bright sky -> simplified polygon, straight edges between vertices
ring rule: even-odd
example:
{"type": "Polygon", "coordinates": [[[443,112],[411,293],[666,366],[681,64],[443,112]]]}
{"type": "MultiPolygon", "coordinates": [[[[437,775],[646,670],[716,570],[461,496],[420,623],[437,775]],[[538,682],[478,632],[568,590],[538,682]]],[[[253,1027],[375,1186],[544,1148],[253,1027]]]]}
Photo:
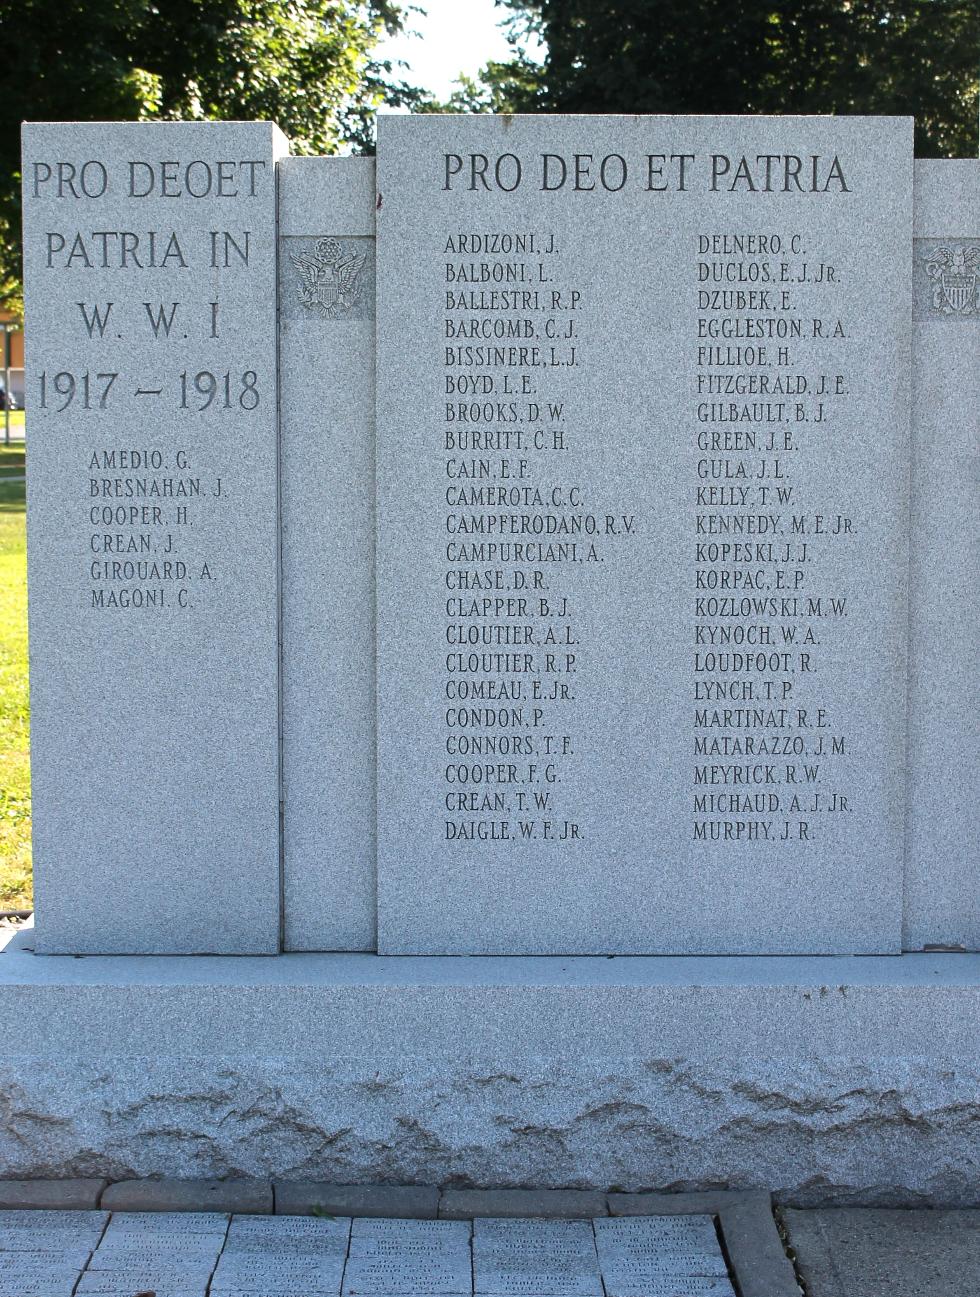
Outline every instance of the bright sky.
{"type": "Polygon", "coordinates": [[[494,5],[494,0],[409,0],[426,12],[408,15],[407,32],[396,38],[385,40],[378,49],[382,57],[402,60],[409,66],[401,71],[404,79],[432,92],[439,98],[447,97],[461,72],[474,76],[487,61],[506,59],[510,54],[510,48],[498,24],[507,11],[494,5]]]}

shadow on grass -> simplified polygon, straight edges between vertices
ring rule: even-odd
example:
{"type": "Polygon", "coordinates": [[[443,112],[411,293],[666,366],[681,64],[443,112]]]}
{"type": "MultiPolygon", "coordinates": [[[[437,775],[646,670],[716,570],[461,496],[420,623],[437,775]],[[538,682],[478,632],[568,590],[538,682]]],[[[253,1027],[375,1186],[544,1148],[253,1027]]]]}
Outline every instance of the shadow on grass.
{"type": "Polygon", "coordinates": [[[0,513],[6,514],[23,513],[25,509],[25,482],[4,482],[0,475],[0,513]]]}

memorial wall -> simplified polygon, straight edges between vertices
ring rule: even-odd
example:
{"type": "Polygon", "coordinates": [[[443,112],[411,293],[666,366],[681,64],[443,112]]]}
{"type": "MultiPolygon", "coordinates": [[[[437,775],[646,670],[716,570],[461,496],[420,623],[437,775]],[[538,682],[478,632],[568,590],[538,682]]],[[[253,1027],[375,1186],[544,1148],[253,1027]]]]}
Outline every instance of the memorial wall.
{"type": "Polygon", "coordinates": [[[912,163],[912,121],[899,118],[487,117],[381,117],[377,163],[362,159],[286,158],[287,142],[270,124],[27,125],[24,167],[32,722],[38,951],[273,953],[281,949],[444,954],[695,954],[880,953],[979,945],[977,824],[968,774],[975,763],[977,374],[980,163],[912,163]]]}

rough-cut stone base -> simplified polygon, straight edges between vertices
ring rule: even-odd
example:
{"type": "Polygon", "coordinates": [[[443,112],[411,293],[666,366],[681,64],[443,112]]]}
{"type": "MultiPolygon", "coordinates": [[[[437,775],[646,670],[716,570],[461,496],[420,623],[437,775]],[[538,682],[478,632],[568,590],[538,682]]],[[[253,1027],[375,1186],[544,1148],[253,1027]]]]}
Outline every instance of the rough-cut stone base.
{"type": "Polygon", "coordinates": [[[940,954],[858,958],[383,958],[359,955],[291,955],[278,958],[36,957],[24,932],[0,956],[0,1172],[2,1176],[251,1177],[335,1182],[676,1190],[767,1187],[792,1204],[849,1199],[870,1203],[980,1203],[975,1136],[980,1109],[980,956],[940,954]]]}

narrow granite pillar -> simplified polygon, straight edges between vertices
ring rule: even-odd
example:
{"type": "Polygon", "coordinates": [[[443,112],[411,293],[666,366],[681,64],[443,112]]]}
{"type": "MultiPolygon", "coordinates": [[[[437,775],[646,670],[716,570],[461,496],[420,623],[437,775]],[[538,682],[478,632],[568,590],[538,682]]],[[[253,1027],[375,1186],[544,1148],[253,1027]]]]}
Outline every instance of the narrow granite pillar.
{"type": "Polygon", "coordinates": [[[374,487],[374,160],[296,157],[279,164],[279,218],[282,520],[283,830],[285,945],[290,950],[367,950],[375,946],[374,487]]]}
{"type": "Polygon", "coordinates": [[[930,945],[980,949],[980,828],[975,783],[980,750],[977,627],[980,614],[980,529],[977,510],[980,472],[980,162],[973,160],[930,160],[915,163],[913,269],[913,374],[909,703],[909,775],[904,947],[914,951],[930,945]]]}

